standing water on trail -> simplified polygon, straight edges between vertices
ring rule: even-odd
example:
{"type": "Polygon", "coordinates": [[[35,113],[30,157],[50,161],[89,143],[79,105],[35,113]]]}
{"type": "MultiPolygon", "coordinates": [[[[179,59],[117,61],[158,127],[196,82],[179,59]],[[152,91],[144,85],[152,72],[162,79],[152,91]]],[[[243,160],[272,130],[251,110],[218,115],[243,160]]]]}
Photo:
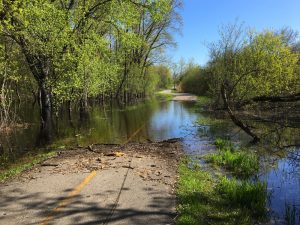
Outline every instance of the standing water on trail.
{"type": "MultiPolygon", "coordinates": [[[[192,102],[168,101],[159,101],[155,99],[126,107],[110,106],[94,106],[91,110],[87,118],[83,120],[78,117],[77,112],[73,112],[71,121],[65,112],[63,118],[57,120],[53,135],[55,138],[51,147],[62,149],[72,146],[86,146],[91,144],[108,143],[121,143],[128,139],[137,129],[142,130],[131,140],[136,142],[159,141],[172,138],[181,138],[186,153],[192,155],[203,155],[214,150],[213,142],[216,137],[231,137],[236,141],[243,143],[249,142],[249,138],[242,133],[229,121],[224,120],[222,124],[202,125],[197,124],[197,121],[201,121],[212,118],[212,116],[202,112],[196,112],[196,105],[192,102]]],[[[287,150],[277,151],[273,154],[264,152],[257,151],[262,160],[262,166],[259,179],[267,182],[267,186],[269,195],[268,204],[272,224],[300,224],[300,148],[294,147],[288,152],[287,150]]],[[[38,112],[30,108],[23,108],[22,120],[30,125],[26,129],[17,131],[0,137],[2,148],[2,154],[7,156],[1,156],[1,160],[9,158],[12,161],[16,161],[25,154],[33,149],[40,150],[36,146],[39,133],[38,112]]]]}

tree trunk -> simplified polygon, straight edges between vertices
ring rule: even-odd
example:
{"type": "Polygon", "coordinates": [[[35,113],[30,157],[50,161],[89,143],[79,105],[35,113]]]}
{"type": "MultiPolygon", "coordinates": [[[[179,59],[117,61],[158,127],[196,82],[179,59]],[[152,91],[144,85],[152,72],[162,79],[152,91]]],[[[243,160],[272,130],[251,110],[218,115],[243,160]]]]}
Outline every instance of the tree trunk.
{"type": "Polygon", "coordinates": [[[87,91],[84,91],[83,95],[80,101],[80,120],[83,121],[87,121],[89,117],[88,108],[88,96],[87,91]]]}
{"type": "Polygon", "coordinates": [[[234,123],[236,125],[246,132],[249,135],[253,138],[252,143],[256,143],[260,141],[260,139],[256,134],[252,132],[248,126],[246,125],[239,119],[235,116],[229,105],[227,96],[226,91],[224,85],[223,85],[221,89],[221,92],[224,103],[224,107],[225,107],[231,119],[234,123]]]}
{"type": "Polygon", "coordinates": [[[15,88],[18,102],[20,103],[21,101],[21,97],[20,96],[18,83],[15,81],[15,88]]]}
{"type": "Polygon", "coordinates": [[[42,80],[39,85],[40,91],[40,108],[41,122],[40,133],[38,137],[37,144],[39,145],[43,145],[49,143],[52,139],[52,116],[51,97],[51,92],[47,86],[46,81],[42,80]]]}
{"type": "Polygon", "coordinates": [[[71,122],[72,119],[72,104],[70,99],[69,101],[68,99],[67,104],[68,118],[71,122]]]}
{"type": "Polygon", "coordinates": [[[121,82],[117,90],[115,97],[118,98],[119,98],[124,84],[126,82],[129,70],[128,71],[128,66],[126,61],[125,59],[124,66],[123,76],[121,82]]]}
{"type": "Polygon", "coordinates": [[[50,90],[46,87],[46,82],[41,82],[40,85],[40,109],[42,126],[45,127],[47,126],[48,122],[52,121],[51,120],[51,111],[52,113],[51,106],[51,94],[50,90]]]}
{"type": "Polygon", "coordinates": [[[25,39],[21,39],[19,44],[25,57],[29,67],[34,77],[37,82],[39,87],[40,97],[39,102],[40,110],[41,126],[39,139],[42,139],[37,141],[38,144],[43,144],[48,142],[51,140],[52,126],[52,115],[51,94],[51,90],[49,86],[47,81],[53,71],[50,58],[42,55],[37,55],[33,54],[27,49],[25,39]]]}

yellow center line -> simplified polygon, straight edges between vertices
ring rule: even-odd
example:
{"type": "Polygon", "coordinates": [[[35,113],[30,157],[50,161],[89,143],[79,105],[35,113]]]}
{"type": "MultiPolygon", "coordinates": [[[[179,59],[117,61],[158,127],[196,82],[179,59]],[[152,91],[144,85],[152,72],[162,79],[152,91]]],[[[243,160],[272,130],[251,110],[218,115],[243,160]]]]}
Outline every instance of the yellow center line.
{"type": "Polygon", "coordinates": [[[144,124],[134,132],[123,144],[128,144],[133,138],[134,137],[144,128],[145,124],[144,124]]]}
{"type": "Polygon", "coordinates": [[[47,225],[50,221],[54,219],[55,214],[60,211],[69,203],[71,199],[79,193],[91,180],[96,174],[96,171],[92,171],[87,177],[68,194],[68,196],[67,196],[59,203],[57,207],[53,209],[51,214],[40,223],[38,224],[41,225],[47,225]]]}
{"type": "MultiPolygon", "coordinates": [[[[96,171],[92,171],[82,182],[78,185],[59,203],[57,207],[52,210],[51,214],[42,221],[39,225],[47,225],[51,221],[54,219],[56,213],[60,212],[70,201],[74,196],[78,195],[81,190],[89,183],[96,174],[96,171]]],[[[123,144],[126,144],[130,142],[134,136],[135,136],[142,130],[145,125],[146,124],[144,124],[131,135],[123,144]]]]}

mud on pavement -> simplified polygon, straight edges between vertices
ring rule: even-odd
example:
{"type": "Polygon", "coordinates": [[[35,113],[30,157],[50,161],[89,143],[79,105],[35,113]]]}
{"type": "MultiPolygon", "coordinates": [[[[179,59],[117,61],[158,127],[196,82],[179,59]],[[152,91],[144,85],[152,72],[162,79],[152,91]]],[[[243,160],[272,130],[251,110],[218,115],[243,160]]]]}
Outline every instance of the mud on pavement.
{"type": "Polygon", "coordinates": [[[59,152],[58,156],[47,160],[32,169],[21,174],[12,180],[0,185],[0,224],[134,224],[174,224],[176,213],[176,198],[174,193],[177,176],[177,168],[180,157],[183,153],[180,140],[175,139],[154,143],[132,143],[124,145],[96,145],[59,152]],[[93,178],[81,185],[91,173],[95,173],[93,178]]]}

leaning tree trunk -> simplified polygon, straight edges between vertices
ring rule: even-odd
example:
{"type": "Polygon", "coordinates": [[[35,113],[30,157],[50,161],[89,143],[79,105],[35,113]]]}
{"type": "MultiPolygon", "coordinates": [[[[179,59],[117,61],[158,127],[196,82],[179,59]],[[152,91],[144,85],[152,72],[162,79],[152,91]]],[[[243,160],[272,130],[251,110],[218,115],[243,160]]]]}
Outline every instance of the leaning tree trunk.
{"type": "Polygon", "coordinates": [[[222,98],[224,103],[224,106],[228,113],[231,119],[234,123],[236,125],[246,132],[247,134],[253,138],[252,143],[256,143],[260,141],[260,138],[254,133],[253,133],[251,129],[246,125],[236,116],[234,114],[231,108],[230,107],[227,96],[226,90],[224,86],[224,84],[221,89],[222,98]]]}

